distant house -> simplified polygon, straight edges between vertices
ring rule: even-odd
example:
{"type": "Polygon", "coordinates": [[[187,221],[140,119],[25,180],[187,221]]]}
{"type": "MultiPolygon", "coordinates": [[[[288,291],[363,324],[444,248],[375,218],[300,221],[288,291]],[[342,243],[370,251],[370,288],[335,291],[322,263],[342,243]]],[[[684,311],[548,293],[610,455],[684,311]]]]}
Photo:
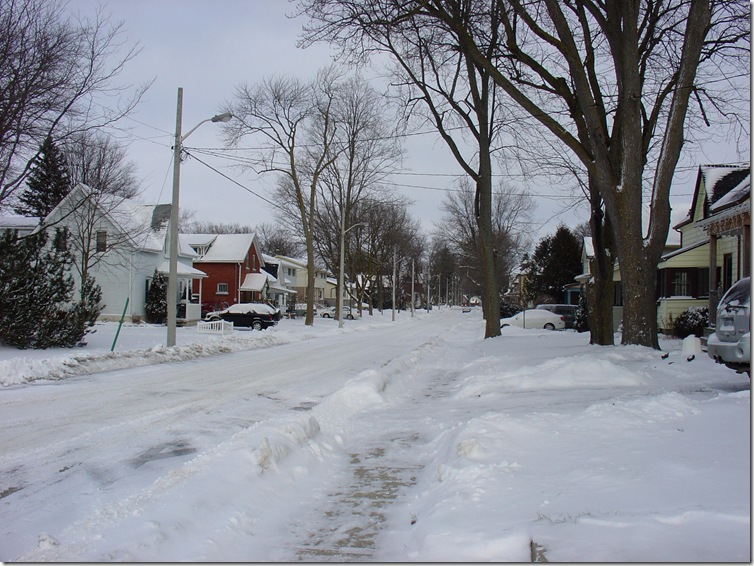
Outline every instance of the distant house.
{"type": "Polygon", "coordinates": [[[14,231],[20,236],[28,235],[29,234],[36,230],[39,225],[40,219],[37,217],[28,217],[16,215],[9,215],[5,216],[0,216],[0,232],[10,231],[14,231]]]}
{"type": "MultiPolygon", "coordinates": [[[[665,332],[672,332],[674,319],[689,307],[707,305],[713,313],[722,294],[735,282],[750,273],[750,166],[709,165],[699,167],[692,204],[686,217],[673,228],[680,233],[680,247],[664,255],[658,265],[657,287],[658,307],[658,327],[665,332]]],[[[714,314],[709,321],[714,324],[714,314]]]]}
{"type": "Polygon", "coordinates": [[[197,256],[193,263],[207,275],[206,280],[194,281],[193,294],[201,301],[204,310],[213,310],[222,308],[226,305],[266,300],[268,296],[268,280],[266,272],[261,271],[264,261],[253,234],[181,234],[180,239],[183,244],[191,248],[197,256]]]}
{"type": "MultiPolygon", "coordinates": [[[[622,322],[623,316],[623,301],[621,276],[617,260],[615,261],[613,272],[613,297],[612,320],[613,331],[617,331],[622,322]]],[[[581,259],[583,272],[574,279],[583,286],[588,285],[592,277],[591,272],[591,263],[594,259],[594,247],[592,237],[584,237],[582,242],[581,259]]]]}
{"type": "Polygon", "coordinates": [[[284,260],[271,256],[267,254],[263,254],[263,264],[262,268],[268,275],[268,286],[269,298],[272,303],[283,311],[287,310],[292,296],[295,295],[295,291],[292,287],[294,283],[294,278],[285,274],[287,270],[291,266],[284,260]]]}
{"type": "MultiPolygon", "coordinates": [[[[44,224],[47,230],[63,229],[67,231],[66,239],[77,264],[73,271],[77,286],[80,286],[80,273],[85,270],[92,275],[102,290],[102,311],[99,319],[118,320],[125,311],[125,319],[131,321],[145,317],[145,294],[156,271],[167,277],[169,269],[169,230],[170,204],[144,204],[128,199],[95,191],[83,184],[78,184],[71,191],[45,219],[44,224]]],[[[204,273],[194,268],[192,264],[195,255],[191,249],[180,248],[178,258],[177,302],[186,301],[192,280],[205,277],[204,273]]],[[[199,316],[199,309],[184,308],[180,320],[196,320],[199,316]]]]}
{"type": "MultiPolygon", "coordinates": [[[[292,280],[292,287],[296,294],[296,300],[301,303],[306,301],[308,281],[308,274],[307,261],[304,259],[291,258],[286,256],[278,255],[275,257],[285,262],[284,269],[284,275],[292,280]]],[[[324,268],[317,267],[315,273],[315,279],[313,292],[314,302],[320,304],[324,304],[327,274],[324,268]]]]}

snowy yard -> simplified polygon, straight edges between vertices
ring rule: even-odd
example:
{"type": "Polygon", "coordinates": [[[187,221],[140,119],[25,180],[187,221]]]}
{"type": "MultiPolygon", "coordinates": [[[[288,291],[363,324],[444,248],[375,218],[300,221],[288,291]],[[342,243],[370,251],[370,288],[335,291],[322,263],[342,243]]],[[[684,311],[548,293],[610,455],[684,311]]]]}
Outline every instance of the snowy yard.
{"type": "Polygon", "coordinates": [[[539,556],[551,561],[750,562],[750,380],[714,363],[703,353],[689,362],[678,339],[661,342],[669,356],[642,347],[589,347],[587,334],[506,328],[500,338],[484,340],[481,312],[445,308],[411,315],[402,311],[392,323],[390,313],[339,324],[319,317],[310,329],[300,320],[286,320],[264,332],[237,331],[230,337],[199,335],[194,327],[178,329],[178,346],[165,350],[165,327],[124,326],[113,354],[109,352],[117,325],[101,324],[84,349],[29,351],[0,348],[0,472],[0,561],[528,561],[539,556]]]}

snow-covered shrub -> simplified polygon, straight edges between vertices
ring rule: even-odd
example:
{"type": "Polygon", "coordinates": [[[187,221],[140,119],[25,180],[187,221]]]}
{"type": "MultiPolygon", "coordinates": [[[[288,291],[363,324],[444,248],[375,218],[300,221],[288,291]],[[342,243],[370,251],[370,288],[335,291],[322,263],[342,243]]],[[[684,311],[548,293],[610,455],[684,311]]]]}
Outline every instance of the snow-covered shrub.
{"type": "Polygon", "coordinates": [[[574,322],[574,328],[579,332],[584,332],[589,330],[589,323],[588,321],[589,309],[585,294],[584,292],[579,295],[579,299],[574,322]]]}
{"type": "Polygon", "coordinates": [[[703,336],[704,329],[709,325],[709,310],[707,306],[695,306],[687,309],[677,317],[674,323],[675,333],[677,337],[684,338],[692,334],[698,337],[703,336]]]}

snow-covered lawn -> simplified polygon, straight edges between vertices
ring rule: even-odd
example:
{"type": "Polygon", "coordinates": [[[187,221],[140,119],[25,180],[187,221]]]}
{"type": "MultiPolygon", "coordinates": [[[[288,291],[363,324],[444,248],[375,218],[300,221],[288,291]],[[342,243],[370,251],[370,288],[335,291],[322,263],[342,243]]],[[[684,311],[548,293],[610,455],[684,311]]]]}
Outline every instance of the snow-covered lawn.
{"type": "Polygon", "coordinates": [[[264,332],[236,331],[232,337],[198,335],[195,328],[178,329],[178,346],[165,349],[165,327],[125,325],[111,354],[116,324],[100,324],[84,349],[29,351],[0,348],[0,561],[529,561],[534,556],[553,561],[750,561],[750,379],[713,363],[703,352],[689,362],[678,339],[661,342],[668,355],[640,347],[591,347],[586,334],[506,328],[500,338],[484,340],[480,310],[443,309],[392,318],[388,312],[339,325],[318,317],[312,329],[289,319],[264,332]]]}

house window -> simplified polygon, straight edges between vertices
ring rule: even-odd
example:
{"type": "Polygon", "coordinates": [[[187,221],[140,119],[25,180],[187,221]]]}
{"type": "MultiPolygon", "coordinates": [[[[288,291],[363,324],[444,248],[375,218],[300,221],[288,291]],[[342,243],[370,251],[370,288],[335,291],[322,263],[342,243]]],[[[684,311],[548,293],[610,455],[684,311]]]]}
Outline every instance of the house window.
{"type": "Polygon", "coordinates": [[[671,296],[690,296],[689,279],[687,271],[677,271],[673,273],[671,285],[671,296]]]}
{"type": "Polygon", "coordinates": [[[733,258],[732,254],[724,254],[723,258],[722,281],[722,289],[725,290],[729,289],[733,283],[733,258]]]}
{"type": "Polygon", "coordinates": [[[62,252],[67,249],[67,240],[68,232],[67,228],[60,229],[56,228],[56,236],[54,242],[55,251],[62,252]]]}
{"type": "Polygon", "coordinates": [[[705,298],[709,296],[709,268],[707,267],[697,269],[697,292],[696,296],[700,298],[705,298]]]}
{"type": "Polygon", "coordinates": [[[217,285],[217,289],[216,294],[221,295],[225,295],[229,294],[229,290],[228,285],[227,283],[218,283],[217,285]]]}
{"type": "Polygon", "coordinates": [[[107,231],[96,231],[96,252],[102,253],[107,251],[107,231]]]}
{"type": "Polygon", "coordinates": [[[613,306],[623,306],[622,285],[622,281],[614,281],[614,297],[613,306]]]}

